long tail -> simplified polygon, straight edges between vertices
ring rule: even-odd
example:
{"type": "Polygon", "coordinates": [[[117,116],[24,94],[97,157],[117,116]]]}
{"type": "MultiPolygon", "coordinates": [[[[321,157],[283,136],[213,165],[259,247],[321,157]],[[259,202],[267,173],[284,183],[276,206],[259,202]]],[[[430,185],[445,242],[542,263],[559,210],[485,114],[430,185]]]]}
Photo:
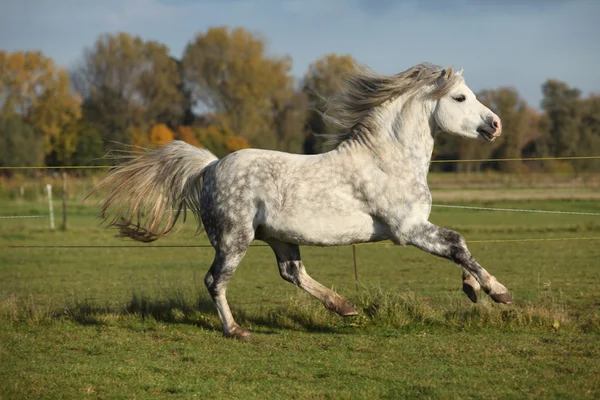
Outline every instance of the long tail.
{"type": "Polygon", "coordinates": [[[207,166],[217,160],[216,156],[207,150],[190,145],[182,141],[174,141],[160,148],[150,151],[115,168],[92,191],[108,189],[108,193],[102,199],[101,217],[108,222],[108,226],[118,227],[121,236],[144,242],[152,242],[162,237],[172,230],[183,210],[184,219],[188,208],[195,214],[200,227],[200,197],[204,172],[207,166]]]}

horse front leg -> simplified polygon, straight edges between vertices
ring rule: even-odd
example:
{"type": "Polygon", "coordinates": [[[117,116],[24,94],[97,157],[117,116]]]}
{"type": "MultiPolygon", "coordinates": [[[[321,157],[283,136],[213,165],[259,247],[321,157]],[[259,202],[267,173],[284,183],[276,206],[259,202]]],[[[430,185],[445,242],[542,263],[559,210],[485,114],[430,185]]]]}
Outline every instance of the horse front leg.
{"type": "Polygon", "coordinates": [[[464,238],[456,232],[427,222],[416,226],[411,230],[408,236],[408,243],[431,254],[451,260],[463,268],[463,289],[472,300],[470,293],[476,297],[476,293],[479,285],[495,302],[508,304],[514,301],[505,286],[498,282],[495,277],[490,274],[476,261],[467,248],[464,238]]]}

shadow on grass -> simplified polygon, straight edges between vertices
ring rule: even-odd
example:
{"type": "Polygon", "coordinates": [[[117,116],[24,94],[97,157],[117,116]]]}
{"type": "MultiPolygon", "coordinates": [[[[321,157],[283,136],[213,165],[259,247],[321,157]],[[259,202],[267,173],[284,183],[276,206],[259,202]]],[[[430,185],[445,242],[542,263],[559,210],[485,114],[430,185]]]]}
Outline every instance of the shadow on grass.
{"type": "Polygon", "coordinates": [[[75,299],[66,305],[61,315],[54,314],[54,317],[65,317],[74,322],[84,325],[99,325],[106,324],[115,319],[123,319],[183,324],[195,325],[210,330],[222,330],[220,325],[213,302],[206,294],[198,293],[192,301],[189,295],[182,291],[178,290],[170,292],[164,292],[156,296],[151,296],[138,292],[133,292],[125,304],[113,305],[108,304],[102,305],[88,299],[79,300],[75,299]]]}
{"type": "MultiPolygon", "coordinates": [[[[492,304],[488,299],[474,305],[466,302],[461,294],[433,301],[410,292],[383,291],[379,288],[365,289],[353,300],[360,312],[358,317],[344,318],[326,310],[320,303],[309,296],[301,293],[284,304],[275,307],[258,304],[254,307],[232,310],[237,322],[243,326],[265,334],[272,334],[281,331],[296,331],[338,334],[350,334],[364,328],[392,328],[398,331],[408,331],[426,328],[439,328],[445,330],[459,330],[498,329],[503,331],[540,329],[546,331],[570,330],[580,332],[600,332],[600,317],[594,312],[568,309],[560,296],[556,297],[549,286],[539,293],[535,301],[518,303],[508,306],[492,304]]],[[[0,320],[16,323],[42,324],[64,319],[83,325],[114,325],[127,326],[135,330],[155,329],[153,322],[194,325],[212,331],[221,331],[221,324],[212,301],[206,292],[197,288],[184,290],[176,287],[149,294],[134,290],[125,301],[117,304],[100,304],[90,299],[79,300],[75,298],[61,306],[39,306],[31,299],[21,299],[9,297],[0,301],[0,320]]]]}
{"type": "Polygon", "coordinates": [[[303,308],[294,307],[294,300],[291,300],[292,307],[280,307],[273,309],[266,309],[250,313],[243,310],[238,310],[235,314],[241,323],[246,326],[253,327],[267,328],[269,330],[261,333],[273,334],[280,330],[300,331],[337,334],[348,333],[339,329],[338,323],[342,318],[331,312],[326,310],[317,302],[316,306],[311,304],[303,308]]]}
{"type": "MultiPolygon", "coordinates": [[[[170,324],[186,324],[220,332],[222,327],[212,300],[205,291],[195,290],[167,289],[150,295],[140,291],[133,291],[126,301],[117,304],[101,303],[89,298],[72,298],[64,306],[58,307],[50,305],[46,307],[35,307],[33,300],[24,301],[14,298],[2,304],[2,317],[7,317],[10,321],[41,324],[64,319],[83,325],[93,325],[130,324],[134,330],[144,329],[138,323],[143,322],[160,322],[170,324]]],[[[287,305],[274,308],[259,307],[251,310],[233,307],[232,311],[237,322],[243,326],[258,330],[264,334],[273,334],[280,330],[302,331],[339,334],[343,332],[336,325],[342,318],[324,309],[319,302],[309,298],[299,300],[292,298],[287,305]]]]}

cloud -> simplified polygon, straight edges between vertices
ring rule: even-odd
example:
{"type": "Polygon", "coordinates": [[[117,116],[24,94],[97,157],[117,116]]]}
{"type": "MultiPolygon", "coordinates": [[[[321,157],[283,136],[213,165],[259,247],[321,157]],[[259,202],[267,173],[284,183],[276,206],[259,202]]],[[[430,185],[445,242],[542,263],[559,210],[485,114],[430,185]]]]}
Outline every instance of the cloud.
{"type": "Polygon", "coordinates": [[[293,74],[301,78],[310,63],[327,52],[348,53],[381,73],[395,73],[423,61],[465,67],[466,82],[475,90],[508,85],[516,87],[531,105],[538,107],[541,95],[541,85],[546,78],[555,78],[580,88],[583,92],[600,91],[600,81],[595,70],[600,61],[596,38],[600,37],[600,29],[595,20],[600,13],[600,1],[590,0],[418,0],[408,1],[374,0],[219,0],[110,0],[90,2],[75,0],[56,0],[52,2],[29,0],[13,0],[4,4],[0,20],[0,48],[8,50],[39,49],[62,65],[70,66],[80,57],[84,48],[93,44],[99,34],[122,31],[164,43],[169,47],[173,56],[180,57],[187,43],[198,33],[216,25],[241,26],[262,34],[268,41],[270,53],[278,55],[290,55],[294,61],[293,74]]]}

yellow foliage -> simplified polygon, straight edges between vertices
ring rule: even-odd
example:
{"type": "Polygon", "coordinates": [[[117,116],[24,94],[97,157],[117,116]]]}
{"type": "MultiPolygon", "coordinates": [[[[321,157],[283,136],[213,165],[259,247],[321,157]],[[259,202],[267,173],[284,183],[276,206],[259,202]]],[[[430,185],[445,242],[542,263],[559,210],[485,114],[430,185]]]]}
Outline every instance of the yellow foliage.
{"type": "Polygon", "coordinates": [[[267,57],[265,41],[262,37],[242,28],[212,27],[205,33],[201,33],[187,46],[182,62],[186,80],[194,89],[193,94],[215,112],[221,124],[228,127],[241,136],[252,138],[268,129],[272,121],[272,112],[276,102],[281,103],[283,99],[289,99],[293,92],[293,79],[290,75],[292,61],[288,58],[267,57]]]}
{"type": "Polygon", "coordinates": [[[184,141],[189,144],[196,146],[200,146],[200,142],[199,142],[191,128],[188,126],[180,126],[178,129],[176,137],[180,140],[184,141]]]}
{"type": "Polygon", "coordinates": [[[146,148],[150,147],[150,141],[148,133],[144,130],[136,127],[129,129],[129,133],[131,138],[131,143],[135,146],[143,147],[146,148]]]}
{"type": "Polygon", "coordinates": [[[164,124],[158,124],[153,126],[150,132],[150,143],[155,146],[162,146],[174,140],[174,133],[164,124]]]}
{"type": "Polygon", "coordinates": [[[208,125],[210,126],[199,128],[195,128],[194,131],[199,141],[200,146],[205,147],[219,157],[224,156],[234,151],[245,148],[251,147],[247,138],[234,135],[232,131],[223,127],[220,128],[214,125],[208,125]]]}
{"type": "Polygon", "coordinates": [[[247,139],[243,137],[229,137],[225,139],[225,144],[228,150],[231,152],[246,148],[250,148],[250,145],[247,139]]]}
{"type": "Polygon", "coordinates": [[[79,96],[71,92],[71,83],[67,71],[55,65],[51,59],[44,56],[41,52],[31,51],[8,53],[0,50],[0,96],[4,101],[1,112],[4,116],[17,114],[22,116],[33,128],[43,136],[45,153],[49,154],[55,151],[63,158],[68,158],[76,148],[77,142],[72,134],[74,125],[81,117],[81,100],[79,96]]]}
{"type": "Polygon", "coordinates": [[[355,70],[359,64],[351,55],[339,55],[334,53],[330,53],[317,60],[310,65],[309,69],[304,78],[305,89],[311,100],[315,98],[315,92],[320,96],[327,98],[339,90],[346,74],[355,70]]]}

